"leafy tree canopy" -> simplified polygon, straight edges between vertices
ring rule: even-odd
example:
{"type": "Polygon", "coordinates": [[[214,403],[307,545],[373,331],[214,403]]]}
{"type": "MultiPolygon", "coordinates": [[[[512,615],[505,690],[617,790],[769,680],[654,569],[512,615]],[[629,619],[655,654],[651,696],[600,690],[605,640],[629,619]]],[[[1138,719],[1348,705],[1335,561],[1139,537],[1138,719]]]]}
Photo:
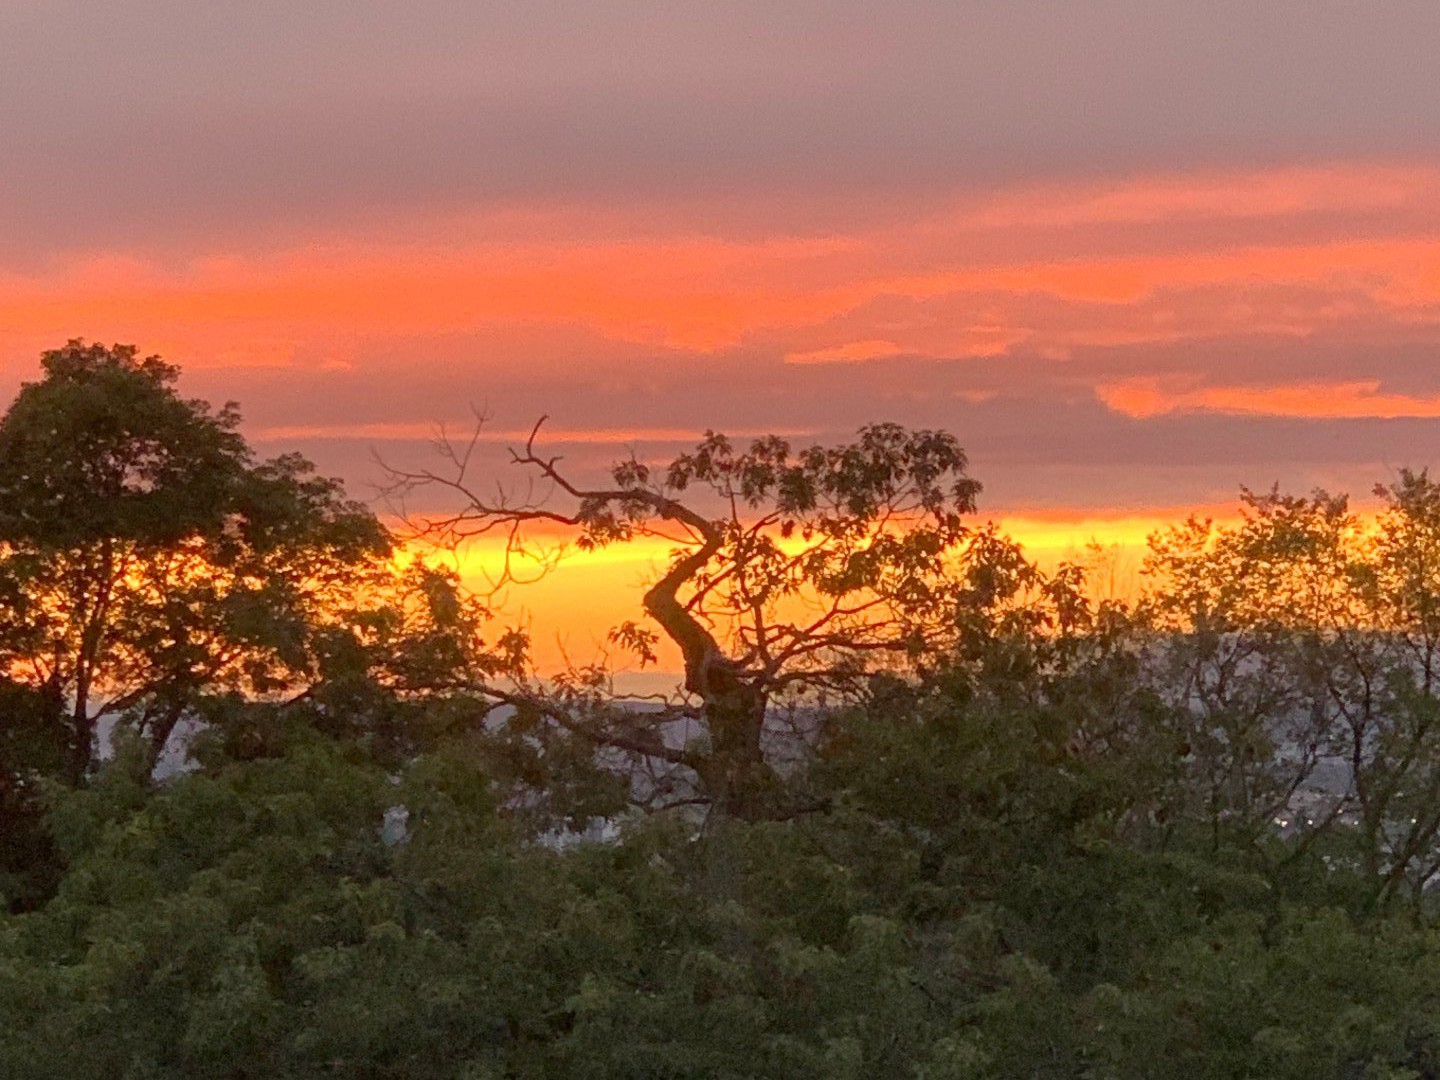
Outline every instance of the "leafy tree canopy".
{"type": "Polygon", "coordinates": [[[261,712],[303,707],[330,730],[398,749],[414,743],[413,731],[401,731],[405,699],[431,696],[483,667],[494,669],[478,636],[479,612],[447,575],[420,567],[401,572],[393,563],[394,541],[369,508],[348,499],[337,481],[318,476],[299,454],[257,461],[239,432],[235,405],[218,410],[177,393],[177,368],[132,349],[74,342],[42,356],[43,378],[24,386],[0,422],[0,813],[8,836],[27,851],[46,842],[34,833],[38,780],[47,776],[83,784],[102,754],[105,727],[135,731],[157,761],[180,726],[225,725],[252,732],[261,712]]]}
{"type": "Polygon", "coordinates": [[[528,443],[513,456],[535,484],[481,499],[463,446],[440,471],[397,476],[397,493],[431,485],[458,499],[430,534],[450,542],[494,531],[522,558],[528,528],[558,526],[586,546],[665,537],[672,552],[615,640],[646,655],[667,637],[684,662],[685,692],[664,701],[626,699],[598,666],[543,680],[528,664],[523,635],[485,636],[487,614],[451,575],[419,563],[396,569],[378,523],[295,457],[254,461],[232,416],[180,398],[165,364],[77,343],[56,353],[1,424],[10,460],[53,471],[9,477],[0,587],[0,1075],[24,1080],[698,1078],[1349,1080],[1440,1077],[1440,693],[1440,488],[1424,471],[1398,473],[1372,520],[1332,493],[1244,492],[1238,522],[1189,521],[1155,535],[1140,597],[1098,599],[1083,564],[1042,571],[1014,542],[970,517],[977,488],[953,437],[876,424],[840,446],[797,449],[771,438],[740,449],[716,434],[665,464],[629,458],[591,482],[528,443]],[[196,720],[184,771],[154,769],[169,717],[196,720]],[[75,416],[86,454],[42,454],[46,411],[75,416]],[[112,759],[76,733],[106,710],[120,718],[112,759]],[[140,404],[108,420],[90,381],[114,379],[140,404]],[[64,509],[84,484],[105,506],[64,509]]]}

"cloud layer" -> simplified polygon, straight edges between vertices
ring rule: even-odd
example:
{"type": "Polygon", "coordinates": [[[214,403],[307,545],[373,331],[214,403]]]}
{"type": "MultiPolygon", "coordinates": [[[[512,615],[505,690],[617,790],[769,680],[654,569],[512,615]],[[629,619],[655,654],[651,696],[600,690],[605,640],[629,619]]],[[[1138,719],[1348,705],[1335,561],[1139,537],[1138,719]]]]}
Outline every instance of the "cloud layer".
{"type": "Polygon", "coordinates": [[[1396,464],[1429,464],[1440,432],[1440,99],[1432,90],[1440,7],[1423,0],[1363,8],[1333,0],[1209,4],[1091,0],[1056,9],[977,2],[737,4],[429,2],[208,5],[152,0],[116,5],[0,0],[0,392],[34,375],[37,352],[73,336],[133,342],[182,362],[193,392],[242,400],[253,436],[272,450],[296,444],[357,484],[376,474],[370,452],[419,461],[437,422],[464,429],[474,404],[493,417],[489,446],[550,412],[553,438],[583,467],[597,467],[627,443],[657,457],[705,428],[834,437],[875,418],[948,427],[963,437],[995,510],[1122,514],[1223,500],[1240,483],[1367,487],[1396,464]]]}

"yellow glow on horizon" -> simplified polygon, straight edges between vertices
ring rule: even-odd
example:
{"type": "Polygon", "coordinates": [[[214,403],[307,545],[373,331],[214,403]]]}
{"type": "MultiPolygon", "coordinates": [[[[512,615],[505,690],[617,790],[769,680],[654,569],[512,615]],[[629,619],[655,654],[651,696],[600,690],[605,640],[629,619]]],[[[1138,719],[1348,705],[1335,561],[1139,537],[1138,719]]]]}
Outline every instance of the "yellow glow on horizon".
{"type": "MultiPolygon", "coordinates": [[[[582,664],[599,659],[607,651],[606,638],[610,630],[625,620],[644,621],[643,592],[665,570],[675,545],[649,536],[587,552],[562,543],[559,534],[540,533],[536,550],[554,557],[542,574],[540,562],[520,560],[513,565],[520,581],[491,596],[491,607],[498,625],[524,627],[531,635],[534,656],[541,671],[554,671],[568,661],[582,664]]],[[[1001,532],[1020,543],[1027,555],[1043,569],[1052,572],[1060,563],[1080,561],[1096,564],[1099,574],[1107,578],[1096,583],[1103,595],[1129,599],[1138,593],[1141,567],[1149,536],[1194,515],[1228,525],[1239,519],[1234,503],[1114,513],[1061,511],[1003,514],[993,519],[1001,532]]],[[[498,539],[474,542],[444,559],[470,588],[485,595],[504,565],[504,542],[498,539]]],[[[663,674],[679,671],[679,657],[662,642],[659,667],[663,674]]]]}
{"type": "Polygon", "coordinates": [[[1150,536],[1191,516],[1207,517],[1220,522],[1233,520],[1238,514],[1233,504],[1171,508],[1119,513],[1058,511],[1049,514],[1021,513],[1003,515],[996,520],[1002,532],[1019,542],[1032,557],[1044,564],[1047,556],[1059,560],[1083,554],[1090,545],[1143,551],[1150,536]]]}

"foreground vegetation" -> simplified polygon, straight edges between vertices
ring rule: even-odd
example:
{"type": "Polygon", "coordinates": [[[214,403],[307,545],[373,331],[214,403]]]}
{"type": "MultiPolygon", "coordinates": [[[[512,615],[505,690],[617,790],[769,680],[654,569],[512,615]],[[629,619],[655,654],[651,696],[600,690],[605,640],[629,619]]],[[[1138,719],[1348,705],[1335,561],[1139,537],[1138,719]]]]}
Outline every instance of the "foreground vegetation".
{"type": "Polygon", "coordinates": [[[626,460],[598,487],[568,477],[532,438],[515,463],[548,479],[555,501],[473,498],[463,447],[437,472],[395,474],[396,491],[446,493],[451,507],[422,523],[430,538],[453,542],[498,528],[522,559],[529,524],[570,527],[583,544],[623,543],[648,531],[673,537],[676,557],[614,641],[645,660],[668,639],[684,659],[686,690],[665,703],[625,701],[598,667],[538,677],[519,634],[494,629],[474,600],[436,569],[396,570],[387,530],[297,457],[257,463],[237,433],[238,416],[178,397],[174,369],[124,350],[74,344],[51,353],[0,424],[0,895],[0,1077],[77,1079],[570,1077],[1388,1078],[1440,1076],[1440,941],[1431,891],[1440,863],[1440,488],[1423,473],[1400,473],[1373,528],[1362,526],[1339,496],[1246,495],[1238,526],[1191,521],[1155,537],[1140,600],[1097,602],[1079,565],[1043,575],[1006,539],[969,521],[977,488],[949,436],[878,425],[848,446],[795,452],[777,439],[739,450],[715,435],[665,468],[626,460]]]}

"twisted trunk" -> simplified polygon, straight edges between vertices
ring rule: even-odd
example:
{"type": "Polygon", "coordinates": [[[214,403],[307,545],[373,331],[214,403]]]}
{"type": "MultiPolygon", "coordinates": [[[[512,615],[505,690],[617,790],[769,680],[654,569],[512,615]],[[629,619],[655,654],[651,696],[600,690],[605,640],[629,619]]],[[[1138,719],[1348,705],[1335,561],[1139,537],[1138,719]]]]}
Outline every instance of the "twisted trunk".
{"type": "Polygon", "coordinates": [[[762,754],[761,737],[766,708],[766,694],[753,680],[747,679],[733,660],[725,654],[714,637],[678,600],[679,589],[695,577],[721,546],[721,537],[713,524],[679,507],[684,514],[681,518],[705,537],[702,546],[678,561],[644,594],[644,608],[682,652],[686,689],[702,698],[712,749],[700,771],[702,782],[726,813],[739,817],[752,817],[763,813],[763,797],[772,776],[762,754]]]}

